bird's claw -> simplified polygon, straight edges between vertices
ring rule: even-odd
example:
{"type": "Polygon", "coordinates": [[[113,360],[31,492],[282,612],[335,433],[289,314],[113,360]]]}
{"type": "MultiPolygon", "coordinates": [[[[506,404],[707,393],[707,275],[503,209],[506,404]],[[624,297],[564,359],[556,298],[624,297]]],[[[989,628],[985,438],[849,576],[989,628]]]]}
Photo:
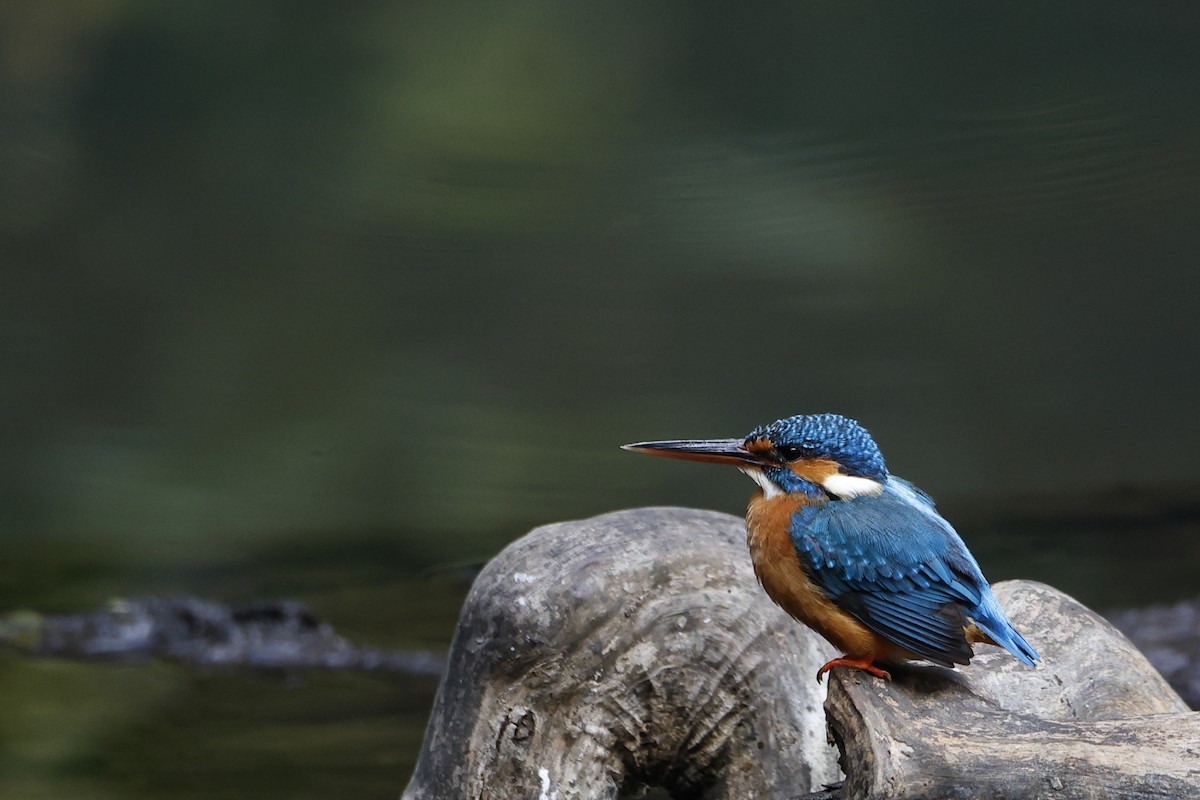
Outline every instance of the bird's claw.
{"type": "Polygon", "coordinates": [[[874,676],[890,682],[892,677],[889,672],[874,665],[873,661],[870,657],[858,658],[841,657],[834,659],[827,663],[818,670],[816,678],[818,683],[822,683],[823,675],[835,666],[843,666],[864,671],[874,676]]]}

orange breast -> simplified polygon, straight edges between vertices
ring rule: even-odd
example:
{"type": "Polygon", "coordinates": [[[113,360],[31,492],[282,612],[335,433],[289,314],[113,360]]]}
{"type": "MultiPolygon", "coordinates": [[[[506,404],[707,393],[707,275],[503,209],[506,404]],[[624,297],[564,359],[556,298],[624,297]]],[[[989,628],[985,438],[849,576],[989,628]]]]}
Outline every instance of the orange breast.
{"type": "Polygon", "coordinates": [[[766,499],[760,490],[751,499],[747,513],[748,543],[756,576],[769,596],[789,614],[816,631],[849,656],[885,660],[896,648],[836,606],[805,573],[790,536],[791,518],[806,500],[802,496],[785,494],[766,499]]]}

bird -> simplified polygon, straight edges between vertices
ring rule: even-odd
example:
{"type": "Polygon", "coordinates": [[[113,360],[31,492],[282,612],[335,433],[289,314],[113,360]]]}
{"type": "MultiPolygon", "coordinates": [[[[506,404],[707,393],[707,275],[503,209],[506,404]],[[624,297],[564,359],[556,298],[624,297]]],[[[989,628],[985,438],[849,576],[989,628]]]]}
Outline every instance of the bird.
{"type": "Polygon", "coordinates": [[[1023,664],[1034,668],[1040,656],[1008,619],[972,554],[952,525],[939,514],[931,497],[911,483],[888,472],[881,451],[869,432],[857,421],[838,414],[822,413],[787,417],[753,429],[745,438],[644,441],[622,446],[626,450],[659,456],[734,466],[758,484],[746,511],[747,541],[756,578],[772,600],[793,617],[825,638],[844,655],[825,663],[817,673],[818,683],[831,668],[842,666],[891,681],[887,666],[921,659],[945,667],[969,664],[975,642],[1002,646],[1023,664]]]}

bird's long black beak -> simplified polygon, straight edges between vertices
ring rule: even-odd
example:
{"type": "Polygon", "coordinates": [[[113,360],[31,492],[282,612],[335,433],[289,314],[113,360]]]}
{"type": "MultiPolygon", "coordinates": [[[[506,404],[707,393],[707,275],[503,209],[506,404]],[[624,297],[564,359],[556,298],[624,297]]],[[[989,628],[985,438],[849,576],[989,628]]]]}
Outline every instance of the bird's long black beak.
{"type": "Polygon", "coordinates": [[[746,449],[742,439],[710,439],[708,440],[672,440],[643,442],[624,445],[622,449],[664,457],[687,460],[735,465],[762,465],[762,457],[746,449]]]}

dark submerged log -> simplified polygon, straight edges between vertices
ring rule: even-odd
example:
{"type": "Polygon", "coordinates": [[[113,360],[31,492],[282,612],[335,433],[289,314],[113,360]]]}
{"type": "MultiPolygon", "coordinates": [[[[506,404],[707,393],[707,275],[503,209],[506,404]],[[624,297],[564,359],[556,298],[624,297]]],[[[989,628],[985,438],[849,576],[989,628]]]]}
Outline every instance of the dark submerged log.
{"type": "Polygon", "coordinates": [[[390,672],[413,676],[438,677],[445,665],[442,659],[428,652],[390,651],[360,647],[336,633],[330,625],[320,620],[302,603],[286,600],[267,601],[234,607],[192,597],[144,597],[115,600],[103,609],[71,615],[43,615],[33,612],[15,612],[0,617],[0,644],[30,655],[78,659],[135,660],[158,657],[194,666],[244,669],[274,673],[309,669],[390,672]]]}
{"type": "Polygon", "coordinates": [[[995,648],[981,647],[973,664],[957,671],[918,665],[895,669],[891,685],[857,672],[833,671],[825,711],[836,750],[827,744],[823,687],[812,679],[818,666],[833,655],[827,644],[773,605],[754,581],[745,549],[743,522],[727,515],[679,509],[645,509],[539,528],[501,553],[481,574],[466,601],[407,800],[442,798],[610,798],[641,783],[666,786],[675,796],[713,798],[793,798],[837,779],[836,756],[847,771],[841,797],[868,798],[945,797],[1200,798],[1200,720],[1117,630],[1075,601],[1043,585],[1016,582],[996,587],[1003,605],[1043,655],[1043,665],[1032,671],[995,648]]]}

